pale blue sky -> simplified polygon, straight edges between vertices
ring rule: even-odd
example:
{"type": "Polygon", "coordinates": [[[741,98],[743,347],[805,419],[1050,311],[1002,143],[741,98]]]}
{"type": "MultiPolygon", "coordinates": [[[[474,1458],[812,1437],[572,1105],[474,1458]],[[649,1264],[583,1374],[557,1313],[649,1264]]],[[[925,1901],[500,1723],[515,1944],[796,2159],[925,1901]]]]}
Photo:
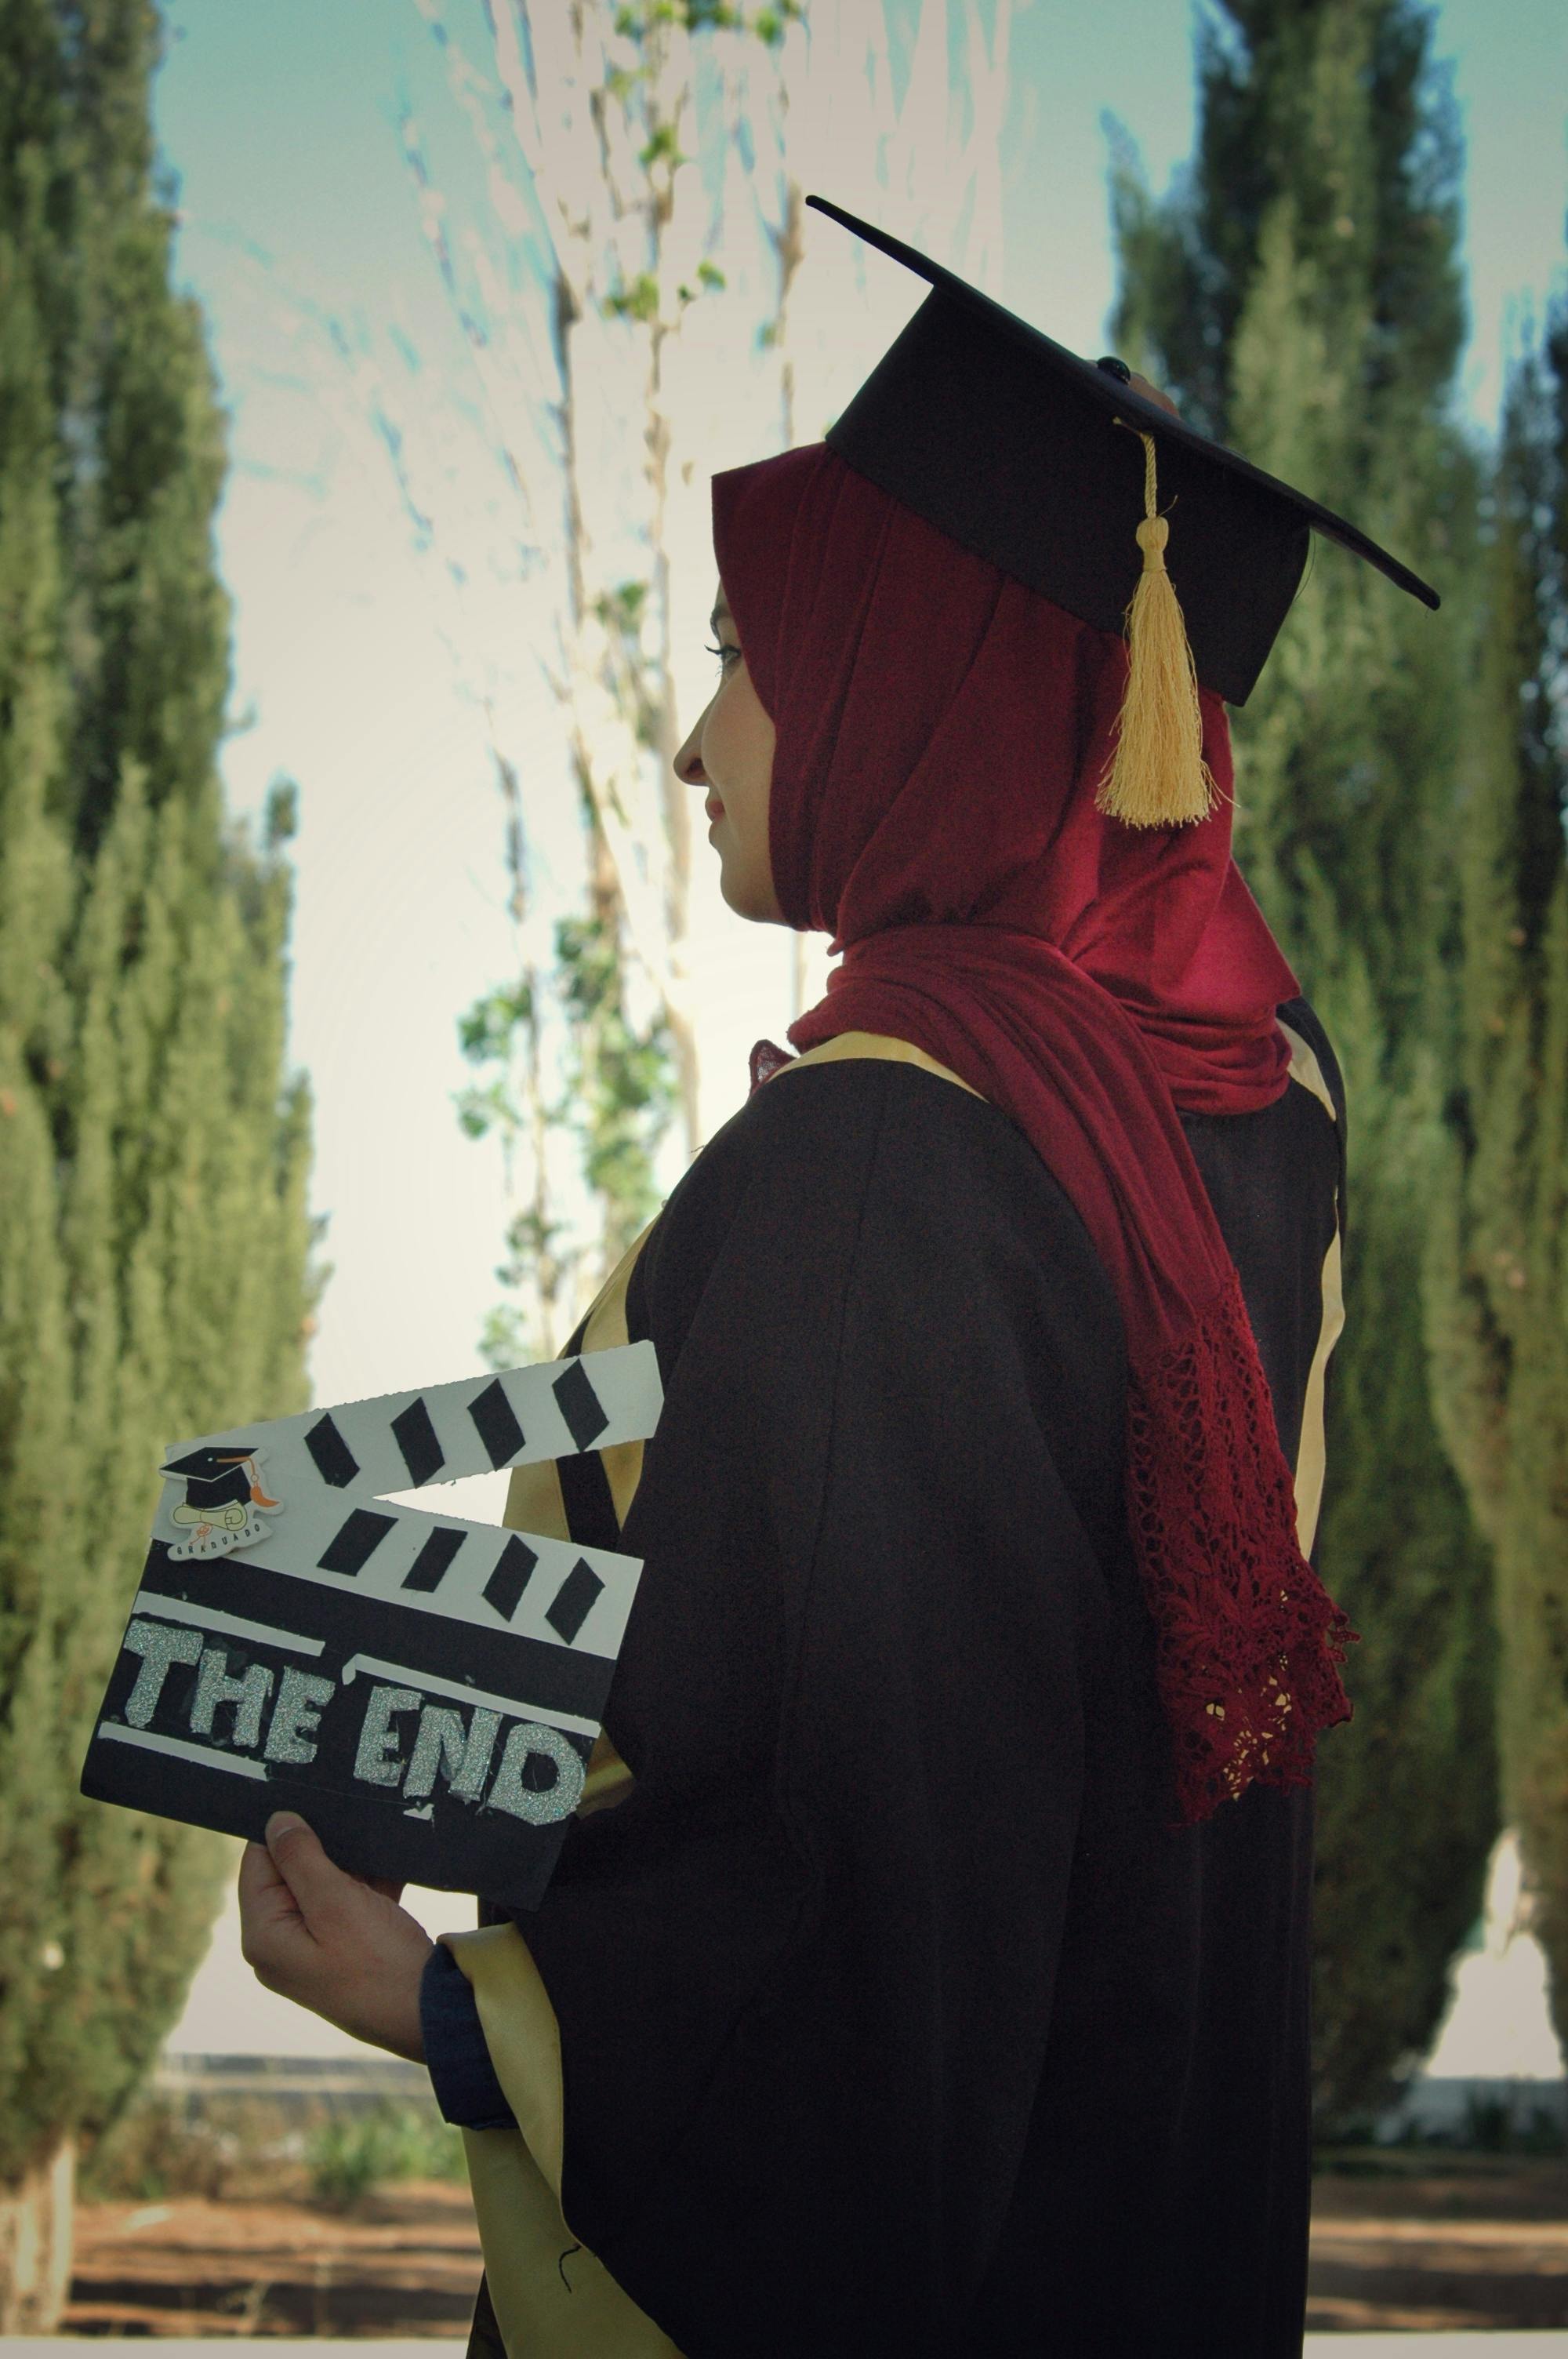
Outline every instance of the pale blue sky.
{"type": "MultiPolygon", "coordinates": [[[[175,39],[157,92],[157,128],[194,221],[265,245],[284,266],[306,265],[323,282],[373,305],[379,290],[429,277],[391,125],[393,93],[406,87],[423,117],[442,124],[451,115],[439,60],[411,0],[270,0],[264,9],[237,8],[232,0],[165,0],[175,39]]],[[[1101,114],[1108,108],[1129,125],[1157,188],[1191,148],[1194,122],[1192,13],[1186,0],[1101,0],[1091,9],[1063,0],[1022,0],[1014,21],[1012,91],[1006,137],[1006,299],[1069,345],[1098,342],[1111,289],[1101,114]]],[[[1496,415],[1499,351],[1510,302],[1541,292],[1562,268],[1568,190],[1568,13],[1553,0],[1440,0],[1434,53],[1452,63],[1467,147],[1465,255],[1476,316],[1465,405],[1485,420],[1496,415]]],[[[482,49],[478,0],[458,0],[451,14],[482,49]]],[[[891,0],[896,76],[899,29],[914,21],[914,0],[891,0]]],[[[222,287],[201,267],[198,289],[221,316],[222,287]]],[[[465,153],[460,136],[446,143],[443,163],[455,173],[465,153]]]]}

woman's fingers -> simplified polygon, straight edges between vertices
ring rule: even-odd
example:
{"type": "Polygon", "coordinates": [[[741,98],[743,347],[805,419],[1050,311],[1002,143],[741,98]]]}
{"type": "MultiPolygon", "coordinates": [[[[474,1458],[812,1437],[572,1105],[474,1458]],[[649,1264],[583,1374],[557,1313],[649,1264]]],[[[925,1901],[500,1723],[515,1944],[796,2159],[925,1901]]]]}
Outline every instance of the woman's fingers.
{"type": "Polygon", "coordinates": [[[249,1844],[242,1860],[240,1884],[243,1953],[263,1980],[272,1984],[314,1967],[321,1952],[351,1937],[356,1908],[365,1906],[365,1886],[333,1865],[309,1825],[292,1813],[276,1813],[267,1822],[265,1845],[249,1844]]]}
{"type": "Polygon", "coordinates": [[[351,1921],[366,1886],[331,1863],[314,1831],[296,1814],[277,1811],[266,1823],[266,1850],[277,1875],[287,1887],[308,1928],[319,1940],[329,1940],[351,1921]]]}
{"type": "Polygon", "coordinates": [[[264,1843],[247,1842],[242,1857],[239,1874],[239,1885],[242,1899],[258,1907],[279,1893],[292,1907],[292,1897],[264,1843]]]}
{"type": "Polygon", "coordinates": [[[248,1844],[239,1870],[243,1952],[264,1985],[311,2008],[354,2035],[416,2060],[424,2054],[418,1999],[420,1979],[432,1945],[420,1925],[396,1904],[401,1884],[348,1875],[330,1860],[312,1829],[295,1813],[283,1811],[267,1821],[265,1844],[248,1844]]]}
{"type": "Polygon", "coordinates": [[[317,1945],[297,1897],[265,1845],[250,1842],[242,1857],[239,1876],[242,1953],[265,1984],[288,1962],[310,1956],[317,1945]]]}

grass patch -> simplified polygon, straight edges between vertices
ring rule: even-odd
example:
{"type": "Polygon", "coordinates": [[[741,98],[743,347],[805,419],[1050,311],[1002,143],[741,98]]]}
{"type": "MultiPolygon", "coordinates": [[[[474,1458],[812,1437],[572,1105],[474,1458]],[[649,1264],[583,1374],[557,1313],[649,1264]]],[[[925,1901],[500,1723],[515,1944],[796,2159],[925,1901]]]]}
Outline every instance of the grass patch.
{"type": "Polygon", "coordinates": [[[78,2191],[84,2201],[155,2201],[186,2195],[222,2201],[311,2200],[334,2209],[345,2209],[381,2184],[422,2178],[461,2182],[466,2175],[461,2135],[443,2121],[432,2099],[334,2100],[327,2097],[288,2101],[263,2094],[201,2097],[146,2090],[82,2157],[78,2191]]]}
{"type": "Polygon", "coordinates": [[[317,2202],[344,2210],[384,2183],[417,2179],[463,2180],[465,2169],[461,2137],[435,2110],[404,2102],[384,2101],[370,2109],[328,2119],[312,2131],[306,2148],[311,2191],[317,2202]]]}

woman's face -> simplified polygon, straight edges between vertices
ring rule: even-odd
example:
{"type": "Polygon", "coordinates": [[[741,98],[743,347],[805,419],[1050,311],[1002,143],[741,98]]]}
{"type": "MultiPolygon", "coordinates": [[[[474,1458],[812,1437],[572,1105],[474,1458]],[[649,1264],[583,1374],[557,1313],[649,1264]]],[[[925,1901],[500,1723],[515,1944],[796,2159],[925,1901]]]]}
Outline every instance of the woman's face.
{"type": "Polygon", "coordinates": [[[688,784],[706,786],[709,839],[720,856],[720,892],[730,907],[745,919],[786,923],[774,892],[769,846],[769,799],[775,736],[774,725],[752,687],[721,582],[712,617],[722,670],[719,688],[674,759],[675,774],[688,784]]]}

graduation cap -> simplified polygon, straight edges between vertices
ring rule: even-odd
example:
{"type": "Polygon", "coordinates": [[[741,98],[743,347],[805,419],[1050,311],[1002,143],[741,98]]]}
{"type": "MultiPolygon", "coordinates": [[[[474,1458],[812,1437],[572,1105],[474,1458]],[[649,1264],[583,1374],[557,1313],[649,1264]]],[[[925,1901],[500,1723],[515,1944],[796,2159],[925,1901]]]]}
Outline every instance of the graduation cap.
{"type": "Polygon", "coordinates": [[[228,1503],[243,1504],[251,1501],[253,1479],[250,1464],[255,1453],[255,1445],[234,1441],[221,1446],[206,1445],[171,1461],[160,1470],[166,1478],[185,1477],[187,1503],[194,1509],[215,1509],[228,1503]]]}
{"type": "Polygon", "coordinates": [[[1198,685],[1239,706],[1250,693],[1296,593],[1314,528],[1342,544],[1435,610],[1439,594],[1355,526],[1137,393],[1122,361],[1088,363],[907,244],[814,194],[805,201],[929,282],[931,292],[824,438],[844,462],[967,549],[1096,628],[1129,634],[1130,674],[1114,753],[1096,797],[1099,809],[1133,825],[1171,826],[1206,816],[1216,793],[1202,756],[1198,685]]]}

